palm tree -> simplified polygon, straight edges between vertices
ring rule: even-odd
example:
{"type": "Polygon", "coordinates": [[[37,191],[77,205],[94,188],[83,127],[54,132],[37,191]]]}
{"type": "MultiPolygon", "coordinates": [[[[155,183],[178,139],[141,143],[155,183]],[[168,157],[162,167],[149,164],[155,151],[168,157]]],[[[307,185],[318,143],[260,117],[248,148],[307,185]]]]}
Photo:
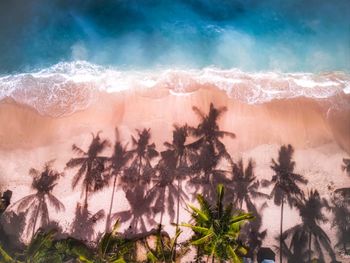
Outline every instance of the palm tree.
{"type": "Polygon", "coordinates": [[[343,171],[346,171],[349,176],[350,176],[350,159],[343,158],[343,162],[344,164],[342,166],[343,171]]]}
{"type": "Polygon", "coordinates": [[[47,225],[49,222],[49,215],[47,202],[55,208],[56,212],[60,211],[64,209],[64,205],[52,194],[52,191],[56,185],[58,180],[63,174],[56,171],[57,170],[52,169],[53,161],[45,163],[43,170],[41,171],[31,168],[28,173],[33,177],[31,188],[36,191],[34,194],[31,194],[21,199],[14,204],[19,206],[17,207],[18,211],[24,211],[25,209],[27,216],[30,212],[29,218],[28,231],[32,230],[32,237],[34,236],[37,224],[39,219],[41,219],[41,225],[47,225]]]}
{"type": "MultiPolygon", "coordinates": [[[[22,248],[20,252],[16,253],[14,257],[8,253],[0,246],[0,261],[7,263],[35,263],[58,262],[56,263],[65,262],[79,262],[92,263],[96,262],[94,258],[94,252],[91,247],[88,246],[81,241],[70,237],[62,239],[58,239],[57,233],[57,229],[44,230],[40,227],[36,232],[34,236],[26,247],[22,248]]],[[[116,261],[118,263],[126,263],[124,262],[116,261]]]]}
{"type": "MultiPolygon", "coordinates": [[[[274,198],[274,204],[281,207],[280,234],[280,252],[282,249],[283,218],[284,203],[288,203],[290,207],[294,206],[295,202],[299,199],[303,198],[303,192],[300,188],[298,184],[306,184],[307,180],[301,175],[294,173],[295,163],[292,159],[294,151],[293,147],[290,145],[286,146],[282,145],[279,151],[278,161],[276,162],[273,158],[271,168],[275,173],[270,182],[265,181],[262,183],[266,186],[273,184],[273,188],[270,194],[270,198],[274,198]]],[[[280,263],[282,263],[282,253],[280,253],[280,263]]]]}
{"type": "Polygon", "coordinates": [[[199,208],[189,205],[189,207],[192,211],[193,224],[180,224],[182,226],[191,228],[194,232],[191,244],[198,247],[198,255],[207,255],[207,260],[211,258],[214,263],[215,259],[222,260],[230,260],[235,263],[239,263],[242,261],[241,256],[245,255],[247,252],[246,248],[242,245],[238,239],[240,232],[240,230],[244,222],[253,218],[252,214],[239,212],[238,214],[234,214],[232,204],[230,204],[225,207],[223,202],[224,198],[224,185],[217,185],[217,201],[215,206],[212,206],[201,194],[197,195],[197,199],[200,206],[199,208]]]}
{"type": "Polygon", "coordinates": [[[189,252],[189,247],[183,246],[177,252],[176,249],[177,240],[182,232],[177,228],[176,231],[175,236],[172,238],[169,237],[168,233],[162,231],[162,227],[163,226],[159,225],[157,231],[155,245],[149,245],[147,238],[144,239],[144,243],[147,250],[148,251],[147,256],[148,262],[156,263],[159,262],[179,262],[180,258],[189,252]]]}
{"type": "Polygon", "coordinates": [[[82,241],[71,237],[67,237],[67,238],[55,240],[54,243],[54,249],[55,249],[54,253],[58,253],[62,260],[57,262],[78,262],[91,263],[95,263],[94,253],[94,249],[90,246],[89,246],[82,241]]]}
{"type": "Polygon", "coordinates": [[[245,203],[247,209],[250,211],[256,206],[253,203],[252,199],[259,198],[267,198],[270,196],[258,191],[259,187],[260,187],[260,183],[257,179],[254,173],[254,167],[255,165],[252,159],[249,159],[247,167],[244,169],[243,161],[244,160],[240,159],[237,164],[235,162],[232,167],[232,179],[230,180],[229,187],[232,197],[234,201],[234,205],[241,210],[243,209],[243,203],[245,203]]]}
{"type": "Polygon", "coordinates": [[[112,156],[109,160],[109,165],[106,170],[109,170],[109,174],[111,178],[115,178],[113,180],[113,186],[111,199],[109,211],[106,222],[106,232],[107,232],[110,225],[111,216],[113,204],[116,185],[118,175],[121,175],[126,167],[127,163],[131,159],[132,155],[127,149],[127,145],[123,146],[120,140],[119,139],[119,134],[117,128],[116,131],[116,141],[114,146],[114,150],[112,156]]]}
{"type": "Polygon", "coordinates": [[[34,263],[57,262],[62,262],[59,254],[54,247],[54,236],[55,232],[53,230],[46,232],[41,229],[39,229],[32,238],[29,244],[19,253],[14,257],[7,252],[0,246],[0,258],[1,262],[8,263],[34,263]]]}
{"type": "Polygon", "coordinates": [[[329,238],[319,225],[321,223],[325,223],[328,221],[322,212],[322,208],[329,206],[326,200],[321,198],[317,190],[311,190],[308,195],[308,198],[296,203],[296,206],[299,211],[300,216],[302,220],[302,223],[291,228],[287,230],[283,233],[283,239],[288,238],[291,234],[292,238],[291,247],[295,249],[299,248],[303,245],[304,248],[308,247],[308,262],[311,262],[313,252],[312,247],[312,243],[317,252],[319,259],[324,260],[323,250],[327,251],[332,259],[335,260],[335,255],[332,248],[330,239],[329,238]]]}
{"type": "Polygon", "coordinates": [[[35,234],[30,242],[26,248],[23,252],[22,257],[25,263],[35,263],[56,262],[60,262],[60,256],[54,246],[54,242],[55,230],[45,231],[43,229],[39,229],[35,234]]]}
{"type": "Polygon", "coordinates": [[[102,189],[107,183],[104,173],[105,163],[108,158],[100,156],[103,151],[110,143],[106,140],[102,140],[99,136],[99,131],[96,136],[92,133],[92,140],[90,144],[87,153],[73,143],[72,150],[77,153],[81,157],[73,158],[66,163],[66,168],[73,168],[80,167],[73,179],[72,184],[73,190],[81,180],[83,181],[82,185],[85,192],[85,198],[84,205],[87,206],[89,192],[93,192],[102,189]]]}
{"type": "Polygon", "coordinates": [[[126,239],[118,232],[120,225],[119,219],[117,220],[114,225],[110,232],[106,232],[101,236],[97,245],[97,254],[98,262],[106,262],[121,263],[125,263],[124,257],[131,257],[135,254],[133,242],[126,239]]]}
{"type": "Polygon", "coordinates": [[[195,128],[190,127],[189,130],[194,137],[199,138],[188,146],[197,153],[197,157],[193,163],[192,169],[196,172],[196,176],[192,179],[192,183],[203,185],[203,191],[207,196],[212,195],[209,197],[214,198],[215,194],[213,191],[218,183],[226,183],[226,177],[225,172],[217,169],[217,167],[222,160],[225,160],[232,165],[232,161],[230,156],[226,149],[225,145],[219,140],[225,136],[228,136],[235,139],[235,134],[230,132],[220,130],[217,123],[223,112],[227,111],[226,107],[217,108],[211,103],[208,115],[206,115],[196,107],[193,107],[194,112],[200,117],[200,124],[195,128]]]}

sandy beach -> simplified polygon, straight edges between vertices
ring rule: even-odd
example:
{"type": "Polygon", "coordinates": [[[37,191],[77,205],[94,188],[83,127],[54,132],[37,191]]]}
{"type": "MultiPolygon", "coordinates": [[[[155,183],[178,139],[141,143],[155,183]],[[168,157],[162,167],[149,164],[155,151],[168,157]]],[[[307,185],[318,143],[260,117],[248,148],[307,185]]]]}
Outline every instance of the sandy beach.
{"type": "MultiPolygon", "coordinates": [[[[64,230],[69,231],[77,203],[83,199],[79,188],[71,190],[71,180],[74,170],[63,170],[67,161],[75,155],[70,149],[74,143],[83,149],[87,148],[91,139],[91,134],[102,130],[101,137],[114,141],[114,129],[118,126],[122,141],[128,142],[135,129],[151,128],[152,138],[159,151],[164,150],[163,142],[171,140],[171,134],[173,123],[195,125],[199,121],[192,109],[193,105],[206,112],[211,102],[218,106],[224,106],[228,109],[219,121],[221,130],[231,131],[236,134],[236,139],[225,138],[224,141],[234,161],[242,157],[245,162],[252,157],[256,164],[255,173],[259,179],[270,179],[273,174],[270,168],[272,158],[277,158],[279,147],[284,144],[292,144],[295,148],[296,172],[305,176],[309,181],[306,189],[317,189],[323,197],[329,197],[329,186],[336,188],[350,186],[350,179],[341,169],[342,158],[349,156],[350,148],[350,124],[350,109],[331,109],[332,101],[340,98],[316,99],[299,98],[280,100],[259,104],[247,104],[231,98],[224,92],[211,87],[203,87],[189,93],[178,95],[171,94],[167,89],[161,88],[150,90],[130,90],[112,94],[101,92],[96,92],[95,102],[86,109],[68,116],[55,118],[38,114],[34,109],[8,100],[0,103],[0,177],[3,188],[13,190],[13,203],[32,192],[30,186],[32,178],[27,174],[30,168],[40,169],[46,161],[55,160],[54,166],[57,170],[65,172],[65,176],[61,178],[53,193],[65,206],[65,211],[60,213],[50,210],[50,219],[57,220],[64,230]]],[[[263,212],[263,229],[268,229],[268,235],[263,245],[272,247],[278,243],[274,240],[279,230],[279,217],[280,209],[270,200],[267,207],[263,212]]],[[[91,195],[89,202],[89,210],[95,212],[101,209],[108,210],[112,187],[91,195]]],[[[113,212],[128,210],[128,204],[122,189],[118,190],[113,212]]],[[[285,230],[300,221],[295,210],[285,209],[285,230]]],[[[335,232],[327,222],[323,227],[330,236],[333,244],[335,240],[335,232]]],[[[163,222],[166,230],[173,234],[175,229],[170,224],[170,219],[166,216],[163,222]]],[[[181,223],[190,220],[183,204],[181,211],[181,223]]],[[[96,232],[103,232],[105,221],[103,220],[96,225],[96,232]]],[[[187,193],[193,197],[196,192],[184,182],[187,193]]],[[[185,230],[181,240],[190,235],[190,230],[185,230]]],[[[344,94],[341,99],[350,103],[350,97],[344,94]]],[[[123,222],[122,229],[128,229],[128,222],[123,222]]],[[[103,153],[107,156],[111,154],[111,148],[103,153]]],[[[269,189],[262,189],[264,193],[269,193],[269,189]]],[[[159,220],[159,214],[153,220],[159,220]]]]}

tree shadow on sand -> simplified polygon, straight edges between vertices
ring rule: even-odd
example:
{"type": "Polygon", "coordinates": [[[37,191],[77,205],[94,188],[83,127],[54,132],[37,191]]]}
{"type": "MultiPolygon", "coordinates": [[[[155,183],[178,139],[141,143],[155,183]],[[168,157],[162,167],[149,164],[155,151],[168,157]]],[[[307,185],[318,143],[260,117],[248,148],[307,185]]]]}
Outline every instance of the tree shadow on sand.
{"type": "Polygon", "coordinates": [[[343,163],[342,167],[343,171],[346,171],[347,175],[350,176],[350,159],[343,158],[345,159],[343,159],[343,163]]]}
{"type": "Polygon", "coordinates": [[[232,176],[229,181],[229,184],[226,186],[227,190],[227,196],[231,202],[233,199],[234,206],[242,211],[244,207],[249,211],[253,210],[257,212],[257,210],[253,202],[253,199],[266,199],[270,196],[266,194],[259,191],[261,185],[254,172],[255,162],[250,158],[246,167],[244,167],[243,161],[241,158],[238,163],[234,163],[232,167],[232,176]]]}
{"type": "Polygon", "coordinates": [[[71,236],[78,239],[85,240],[93,240],[96,234],[94,230],[95,225],[101,220],[103,219],[105,215],[104,210],[102,210],[102,209],[97,212],[93,214],[88,210],[87,206],[77,203],[75,214],[75,217],[72,223],[71,228],[71,236]]]}
{"type": "Polygon", "coordinates": [[[243,227],[242,232],[242,240],[244,240],[249,245],[249,249],[247,254],[246,257],[254,259],[255,254],[258,252],[261,247],[263,243],[263,242],[267,235],[267,229],[262,230],[262,214],[263,210],[267,207],[267,203],[263,203],[263,204],[258,210],[255,205],[252,206],[248,205],[247,211],[249,211],[255,218],[249,222],[243,227]]]}
{"type": "Polygon", "coordinates": [[[196,107],[193,107],[194,112],[199,116],[200,122],[197,127],[190,127],[189,130],[192,136],[198,139],[189,145],[189,148],[193,150],[196,154],[196,158],[193,159],[192,168],[194,173],[189,182],[196,188],[196,192],[201,191],[205,197],[215,201],[215,189],[218,184],[227,184],[227,172],[217,168],[224,162],[232,164],[231,158],[225,146],[220,139],[226,136],[232,138],[236,137],[234,133],[220,130],[217,122],[221,116],[227,109],[226,107],[216,108],[211,102],[208,114],[207,115],[196,107]]]}
{"type": "Polygon", "coordinates": [[[26,225],[26,213],[24,212],[16,213],[13,211],[7,211],[1,216],[0,221],[0,242],[3,246],[5,249],[14,250],[23,248],[23,244],[21,242],[22,238],[21,237],[26,225]]]}
{"type": "Polygon", "coordinates": [[[163,213],[168,212],[171,222],[174,222],[175,216],[176,213],[176,222],[178,225],[180,204],[182,204],[189,198],[182,188],[182,181],[185,180],[189,173],[190,162],[189,157],[191,153],[188,149],[186,143],[186,139],[188,136],[188,129],[187,125],[181,126],[174,125],[173,137],[172,143],[166,142],[164,144],[167,149],[161,153],[161,158],[156,166],[157,176],[153,178],[154,185],[150,191],[151,199],[156,200],[154,207],[154,213],[161,213],[160,224],[163,222],[163,213]]]}
{"type": "Polygon", "coordinates": [[[253,200],[260,199],[266,199],[270,196],[259,191],[261,184],[254,172],[255,162],[250,158],[245,168],[242,159],[232,165],[232,175],[229,182],[226,186],[227,192],[227,201],[233,201],[234,207],[240,210],[244,209],[253,214],[255,218],[244,226],[242,230],[242,239],[246,241],[249,245],[249,251],[246,257],[254,258],[255,253],[259,250],[267,234],[267,230],[262,230],[262,212],[267,206],[265,201],[258,210],[253,200]]]}
{"type": "Polygon", "coordinates": [[[125,169],[123,174],[121,177],[121,182],[123,191],[131,209],[113,214],[113,218],[120,218],[123,223],[131,219],[130,227],[131,231],[147,231],[146,222],[144,218],[145,216],[147,218],[147,222],[151,224],[156,224],[152,217],[153,208],[151,205],[153,201],[148,188],[152,178],[155,173],[155,169],[153,168],[151,163],[154,158],[158,156],[158,153],[155,148],[155,144],[150,142],[151,136],[150,129],[144,129],[141,131],[137,130],[138,137],[136,138],[132,136],[133,149],[129,150],[132,155],[130,166],[125,169]]]}
{"type": "MultiPolygon", "coordinates": [[[[290,237],[291,238],[289,250],[293,252],[293,257],[289,262],[297,262],[292,260],[298,259],[298,262],[311,262],[312,257],[317,256],[320,262],[325,262],[324,253],[326,251],[332,260],[335,260],[335,254],[332,248],[330,240],[328,236],[320,226],[319,223],[325,223],[328,221],[322,211],[323,208],[328,208],[328,204],[326,200],[321,198],[317,190],[311,190],[309,193],[307,198],[303,198],[303,200],[296,203],[296,206],[299,211],[300,216],[303,222],[285,231],[282,235],[282,239],[284,241],[290,237]],[[299,254],[300,258],[296,257],[299,254]],[[305,258],[306,254],[308,258],[305,258]]],[[[286,251],[281,250],[286,254],[286,251]]]]}
{"type": "Polygon", "coordinates": [[[75,189],[79,182],[82,181],[82,193],[85,193],[84,206],[88,206],[88,201],[89,193],[97,191],[102,189],[108,182],[104,172],[105,172],[105,164],[108,158],[100,155],[109,145],[108,140],[102,140],[99,135],[100,133],[99,131],[96,136],[92,133],[92,140],[86,152],[77,146],[78,145],[73,144],[72,149],[79,157],[73,158],[67,162],[66,167],[70,169],[79,167],[79,168],[72,181],[72,188],[75,189]]]}
{"type": "Polygon", "coordinates": [[[27,216],[28,221],[27,230],[27,234],[28,236],[31,230],[33,238],[35,233],[38,222],[40,226],[45,226],[50,222],[49,217],[48,204],[54,207],[57,212],[64,210],[64,206],[52,193],[52,191],[56,185],[58,180],[63,174],[58,172],[52,168],[53,160],[45,164],[42,171],[37,170],[33,168],[30,169],[29,174],[34,177],[31,185],[32,189],[36,191],[34,194],[31,194],[21,199],[14,204],[19,212],[24,211],[27,216]]]}
{"type": "Polygon", "coordinates": [[[116,129],[116,140],[114,146],[113,152],[111,157],[108,161],[108,165],[106,169],[108,172],[109,176],[109,180],[113,179],[112,193],[111,197],[110,206],[106,221],[106,227],[105,232],[109,231],[111,223],[111,219],[114,199],[114,196],[116,191],[117,181],[118,177],[123,175],[124,172],[127,167],[128,162],[131,160],[132,156],[132,152],[131,152],[127,150],[127,145],[123,145],[120,140],[119,135],[118,129],[116,129]]]}
{"type": "MultiPolygon", "coordinates": [[[[287,203],[291,208],[300,200],[304,198],[304,193],[299,185],[302,184],[307,184],[307,180],[301,175],[294,172],[295,167],[295,163],[293,160],[294,148],[290,145],[282,145],[279,150],[278,159],[276,162],[273,158],[271,168],[274,172],[273,178],[269,181],[265,180],[261,181],[263,186],[268,186],[273,185],[273,188],[270,194],[270,198],[273,198],[274,204],[281,207],[280,228],[280,232],[279,236],[280,240],[280,251],[282,250],[283,236],[284,203],[287,203]]],[[[280,262],[282,262],[282,253],[280,253],[280,262]]]]}
{"type": "Polygon", "coordinates": [[[12,191],[8,190],[7,190],[2,193],[0,191],[0,197],[1,195],[0,202],[0,217],[3,213],[7,208],[10,205],[12,196],[12,191]]]}
{"type": "Polygon", "coordinates": [[[338,249],[342,251],[346,254],[350,254],[350,188],[341,188],[335,190],[332,194],[331,199],[331,203],[330,208],[334,215],[332,223],[332,227],[335,227],[337,230],[337,242],[335,246],[338,249]]]}

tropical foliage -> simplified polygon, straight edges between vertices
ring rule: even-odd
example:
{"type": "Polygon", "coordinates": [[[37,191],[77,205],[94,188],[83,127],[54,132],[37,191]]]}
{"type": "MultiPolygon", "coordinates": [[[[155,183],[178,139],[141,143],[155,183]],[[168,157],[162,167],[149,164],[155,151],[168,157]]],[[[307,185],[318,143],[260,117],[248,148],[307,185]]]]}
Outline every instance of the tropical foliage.
{"type": "Polygon", "coordinates": [[[237,263],[242,262],[242,257],[247,253],[247,249],[239,240],[240,229],[245,221],[253,219],[253,217],[250,213],[234,212],[232,204],[224,205],[224,185],[217,185],[217,200],[215,205],[211,205],[209,201],[205,199],[201,194],[196,197],[199,204],[200,208],[190,205],[188,206],[192,211],[193,224],[181,224],[182,226],[191,228],[194,233],[190,244],[198,247],[198,257],[204,255],[213,260],[211,261],[215,263],[215,259],[222,260],[229,260],[232,262],[237,263]]]}

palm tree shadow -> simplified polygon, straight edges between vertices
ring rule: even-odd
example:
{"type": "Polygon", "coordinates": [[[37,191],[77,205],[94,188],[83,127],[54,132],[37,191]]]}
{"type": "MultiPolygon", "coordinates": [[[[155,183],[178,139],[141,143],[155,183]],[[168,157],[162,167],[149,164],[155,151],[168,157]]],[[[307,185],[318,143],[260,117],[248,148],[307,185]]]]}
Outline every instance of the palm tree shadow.
{"type": "Polygon", "coordinates": [[[343,163],[342,167],[343,171],[346,171],[347,175],[350,176],[350,159],[343,158],[343,163]]]}
{"type": "MultiPolygon", "coordinates": [[[[271,168],[275,173],[270,181],[262,180],[262,186],[266,187],[272,185],[274,186],[270,194],[270,198],[273,198],[274,204],[281,207],[280,228],[280,245],[279,249],[282,250],[283,240],[282,241],[283,233],[284,203],[288,204],[291,208],[302,199],[304,198],[304,193],[298,184],[307,184],[308,181],[301,175],[294,172],[295,167],[295,163],[293,160],[294,148],[290,145],[282,145],[279,150],[278,159],[276,162],[273,158],[271,168]]],[[[282,253],[280,253],[280,262],[282,262],[282,253]]]]}
{"type": "Polygon", "coordinates": [[[335,254],[331,245],[331,242],[328,236],[325,232],[319,225],[321,223],[325,223],[328,221],[322,211],[323,208],[329,208],[327,201],[325,199],[321,198],[317,190],[311,190],[308,195],[308,197],[296,203],[296,206],[299,212],[302,222],[299,224],[285,231],[282,235],[282,239],[285,240],[289,237],[291,238],[291,242],[289,248],[293,253],[293,260],[296,254],[300,256],[299,260],[305,260],[305,254],[307,254],[307,261],[310,262],[313,256],[317,255],[320,261],[324,263],[325,258],[324,253],[326,251],[332,260],[336,260],[335,254]]]}
{"type": "Polygon", "coordinates": [[[140,231],[147,231],[147,224],[153,225],[157,224],[156,223],[152,216],[152,211],[154,211],[154,206],[152,206],[153,199],[149,196],[145,190],[145,187],[141,185],[137,185],[132,188],[134,189],[125,190],[125,196],[129,204],[130,209],[124,211],[118,212],[113,214],[112,219],[113,220],[120,218],[121,222],[125,222],[131,220],[130,223],[129,230],[132,233],[136,233],[140,231]]]}
{"type": "Polygon", "coordinates": [[[51,193],[56,185],[59,179],[63,174],[56,171],[52,167],[54,160],[45,163],[43,170],[30,169],[29,173],[33,178],[31,188],[36,191],[36,192],[25,197],[13,204],[13,206],[17,206],[17,212],[25,211],[26,217],[28,218],[27,231],[27,237],[31,232],[33,237],[34,236],[36,229],[37,224],[40,219],[40,226],[45,226],[50,222],[49,217],[48,204],[55,208],[56,212],[64,210],[64,205],[51,193]]]}
{"type": "Polygon", "coordinates": [[[221,183],[223,184],[227,183],[226,172],[217,168],[225,162],[231,164],[232,164],[231,156],[229,154],[225,146],[220,139],[226,136],[232,138],[236,137],[234,133],[220,130],[219,126],[217,122],[221,116],[227,109],[226,107],[216,108],[211,102],[208,114],[204,113],[196,107],[193,107],[194,112],[199,116],[200,122],[197,127],[189,127],[189,131],[193,137],[198,138],[196,141],[187,146],[195,153],[192,163],[193,176],[191,176],[190,183],[196,190],[196,192],[200,191],[208,198],[215,201],[215,193],[216,185],[221,183]]]}
{"type": "MultiPolygon", "coordinates": [[[[282,255],[287,258],[287,262],[290,263],[307,263],[308,259],[307,240],[307,236],[304,232],[296,231],[291,242],[290,246],[287,245],[287,234],[285,233],[280,237],[276,237],[276,241],[282,239],[282,255]]],[[[277,250],[279,250],[279,247],[276,247],[277,250]]]]}
{"type": "Polygon", "coordinates": [[[117,127],[115,131],[116,135],[116,139],[112,155],[109,159],[107,163],[106,171],[108,172],[109,181],[113,178],[112,192],[109,210],[106,221],[106,232],[110,231],[111,224],[111,220],[114,198],[115,194],[117,185],[117,179],[122,176],[127,167],[128,162],[132,159],[132,153],[127,150],[127,144],[123,145],[119,137],[119,132],[117,127]]]}
{"type": "Polygon", "coordinates": [[[5,249],[14,250],[23,249],[23,243],[21,242],[22,238],[21,237],[26,225],[26,212],[15,213],[14,211],[6,211],[0,218],[0,243],[3,245],[5,249]]]}
{"type": "Polygon", "coordinates": [[[216,168],[219,166],[222,156],[216,152],[213,145],[208,143],[204,143],[200,149],[196,158],[191,168],[192,170],[192,176],[189,181],[189,184],[195,188],[195,192],[202,192],[204,197],[210,200],[215,200],[215,189],[218,184],[222,184],[226,185],[230,182],[227,175],[229,174],[227,171],[216,168]]]}
{"type": "Polygon", "coordinates": [[[88,241],[90,241],[94,239],[96,233],[94,230],[96,223],[104,218],[105,214],[104,210],[102,210],[102,209],[97,212],[93,214],[88,210],[87,206],[77,203],[75,214],[75,217],[72,223],[71,228],[71,236],[78,239],[88,241]]]}
{"type": "Polygon", "coordinates": [[[100,190],[108,184],[108,181],[105,172],[105,163],[107,162],[108,158],[100,155],[110,144],[108,140],[102,140],[99,135],[102,132],[98,132],[97,135],[92,134],[92,140],[86,152],[77,146],[78,145],[73,144],[72,149],[79,157],[73,158],[68,161],[66,165],[66,169],[79,168],[72,181],[72,188],[75,189],[80,181],[82,183],[82,194],[85,193],[84,206],[87,206],[89,194],[100,190]]]}
{"type": "Polygon", "coordinates": [[[243,161],[241,158],[238,163],[234,163],[232,167],[232,176],[229,180],[229,184],[226,186],[227,190],[227,197],[231,202],[233,199],[233,203],[236,208],[243,210],[245,204],[246,209],[249,211],[253,211],[258,212],[253,202],[253,199],[266,199],[270,196],[266,194],[259,191],[261,184],[257,178],[254,172],[255,164],[253,160],[250,158],[246,167],[244,167],[243,161]]]}
{"type": "Polygon", "coordinates": [[[1,192],[0,191],[1,196],[0,203],[0,217],[2,214],[10,204],[11,202],[12,195],[12,191],[8,190],[7,190],[1,194],[1,192]]]}
{"type": "Polygon", "coordinates": [[[151,205],[153,201],[152,199],[153,195],[150,195],[148,187],[155,172],[155,170],[151,163],[154,158],[159,156],[154,143],[150,143],[151,136],[150,129],[144,129],[141,131],[137,129],[137,136],[136,138],[132,136],[133,149],[129,151],[132,155],[130,162],[130,166],[125,169],[121,177],[121,184],[127,200],[131,209],[124,211],[115,213],[112,217],[112,219],[120,218],[123,223],[131,219],[130,227],[131,231],[146,231],[147,227],[146,224],[156,224],[152,217],[153,208],[151,205]],[[146,223],[144,217],[148,218],[146,223]]]}
{"type": "Polygon", "coordinates": [[[157,175],[153,179],[154,184],[149,193],[150,200],[156,200],[154,206],[154,213],[161,213],[160,225],[162,224],[164,212],[168,212],[171,222],[174,222],[176,213],[179,213],[179,208],[180,204],[184,203],[188,198],[187,194],[183,190],[181,181],[185,179],[188,174],[189,165],[188,152],[185,145],[187,134],[187,125],[180,127],[174,125],[175,129],[173,132],[173,140],[172,144],[167,142],[163,144],[167,147],[167,150],[161,152],[161,158],[156,166],[157,175]],[[175,207],[177,211],[175,213],[175,207]]]}
{"type": "Polygon", "coordinates": [[[255,254],[258,252],[262,245],[265,238],[266,238],[267,234],[267,229],[262,230],[262,214],[263,210],[267,207],[267,203],[263,203],[261,207],[258,210],[255,205],[251,204],[247,205],[247,209],[255,218],[251,221],[249,222],[243,227],[242,232],[243,239],[244,241],[245,239],[249,246],[248,254],[245,256],[254,259],[255,254]]]}
{"type": "Polygon", "coordinates": [[[241,158],[238,163],[234,163],[232,167],[232,177],[230,178],[230,182],[227,186],[227,201],[233,201],[234,206],[242,212],[244,208],[255,216],[255,218],[244,226],[242,230],[242,237],[249,245],[249,250],[246,256],[253,259],[255,255],[262,245],[263,240],[266,238],[267,233],[267,229],[262,230],[262,212],[268,206],[265,201],[258,210],[252,199],[258,199],[267,198],[270,196],[259,191],[261,185],[254,172],[255,164],[253,160],[249,159],[247,166],[245,168],[241,158]]]}
{"type": "Polygon", "coordinates": [[[339,189],[336,189],[332,195],[331,200],[330,210],[332,211],[334,215],[332,223],[332,227],[336,227],[337,231],[337,242],[335,246],[337,249],[341,250],[346,254],[350,254],[350,188],[343,188],[339,189]]]}

